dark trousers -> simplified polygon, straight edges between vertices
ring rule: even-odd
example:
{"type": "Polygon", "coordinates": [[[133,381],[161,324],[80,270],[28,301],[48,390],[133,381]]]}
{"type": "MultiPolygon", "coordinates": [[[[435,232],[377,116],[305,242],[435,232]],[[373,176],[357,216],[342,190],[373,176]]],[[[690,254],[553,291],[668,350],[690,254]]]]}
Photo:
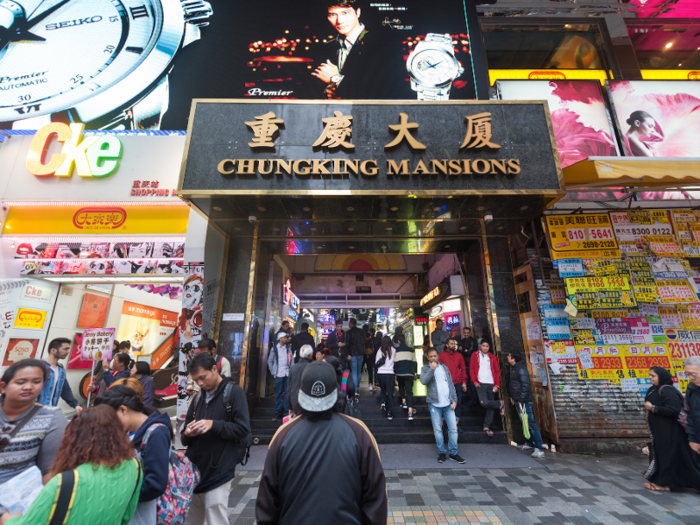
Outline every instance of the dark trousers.
{"type": "Polygon", "coordinates": [[[377,378],[381,389],[381,400],[385,405],[387,413],[393,413],[393,402],[394,382],[395,378],[394,374],[377,374],[377,378]]]}
{"type": "Polygon", "coordinates": [[[494,385],[481,383],[479,387],[477,387],[477,391],[480,403],[486,410],[485,420],[483,426],[490,429],[492,424],[495,410],[500,410],[502,402],[495,400],[495,394],[493,391],[494,385]]]}
{"type": "Polygon", "coordinates": [[[288,377],[281,378],[275,378],[275,409],[278,414],[286,415],[289,410],[287,395],[288,377]]]}
{"type": "Polygon", "coordinates": [[[464,394],[462,388],[462,383],[454,383],[455,390],[457,395],[457,405],[455,409],[455,416],[458,423],[461,415],[461,408],[463,396],[464,394]]]}
{"type": "Polygon", "coordinates": [[[406,399],[406,403],[409,409],[413,409],[413,386],[414,378],[411,376],[397,376],[398,388],[398,394],[400,399],[406,399]]]}
{"type": "Polygon", "coordinates": [[[374,382],[375,355],[374,354],[370,355],[365,355],[364,360],[364,364],[366,365],[368,373],[368,381],[370,385],[373,385],[375,381],[374,382]]]}

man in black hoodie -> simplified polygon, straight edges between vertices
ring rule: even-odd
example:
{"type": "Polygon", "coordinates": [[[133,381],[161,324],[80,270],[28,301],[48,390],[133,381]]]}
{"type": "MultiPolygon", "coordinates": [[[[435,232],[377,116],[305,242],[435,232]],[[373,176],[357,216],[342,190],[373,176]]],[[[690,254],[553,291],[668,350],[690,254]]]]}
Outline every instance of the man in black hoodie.
{"type": "Polygon", "coordinates": [[[348,351],[345,355],[349,362],[353,380],[356,390],[356,395],[359,396],[359,391],[364,353],[365,334],[363,330],[357,327],[357,320],[352,317],[349,321],[350,330],[348,330],[346,339],[348,346],[343,349],[348,351]]]}
{"type": "Polygon", "coordinates": [[[188,371],[201,390],[200,394],[190,404],[181,438],[183,445],[187,446],[186,456],[199,468],[201,476],[200,482],[195,489],[185,525],[203,525],[205,518],[208,525],[228,525],[228,502],[232,479],[234,478],[240,444],[250,433],[250,426],[248,406],[243,390],[229,379],[220,375],[214,358],[207,354],[197,354],[188,366],[188,371]]]}
{"type": "Polygon", "coordinates": [[[291,346],[294,363],[298,363],[300,356],[299,352],[303,345],[310,345],[312,348],[312,356],[315,351],[316,347],[314,339],[312,335],[308,333],[309,324],[305,322],[301,324],[301,332],[293,336],[291,346]]]}
{"type": "Polygon", "coordinates": [[[517,447],[521,450],[525,451],[534,449],[531,457],[540,459],[545,457],[542,447],[542,438],[535,421],[533,409],[533,398],[530,377],[526,365],[522,361],[521,354],[509,353],[507,357],[508,361],[511,366],[510,379],[510,385],[511,403],[517,407],[520,414],[526,413],[528,417],[528,424],[530,436],[524,445],[517,447]]]}

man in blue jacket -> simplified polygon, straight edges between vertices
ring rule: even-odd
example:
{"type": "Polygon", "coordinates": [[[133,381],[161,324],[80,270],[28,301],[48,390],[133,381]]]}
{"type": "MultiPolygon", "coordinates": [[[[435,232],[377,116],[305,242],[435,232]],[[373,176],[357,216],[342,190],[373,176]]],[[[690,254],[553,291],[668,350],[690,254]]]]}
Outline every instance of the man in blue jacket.
{"type": "Polygon", "coordinates": [[[83,409],[75,398],[67,381],[65,368],[59,363],[69,355],[71,347],[71,341],[66,338],[56,338],[49,343],[48,350],[48,356],[43,360],[47,365],[47,375],[39,399],[39,403],[46,406],[57,406],[58,402],[61,398],[79,414],[83,409]]]}

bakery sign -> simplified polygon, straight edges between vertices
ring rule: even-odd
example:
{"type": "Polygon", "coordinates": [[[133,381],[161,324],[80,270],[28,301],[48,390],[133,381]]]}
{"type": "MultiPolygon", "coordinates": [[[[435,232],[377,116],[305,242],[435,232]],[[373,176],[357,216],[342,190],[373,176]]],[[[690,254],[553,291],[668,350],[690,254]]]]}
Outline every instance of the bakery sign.
{"type": "Polygon", "coordinates": [[[534,193],[555,193],[561,191],[561,174],[547,106],[543,102],[520,101],[401,101],[329,101],[195,100],[181,170],[179,195],[194,197],[216,191],[216,195],[241,194],[248,192],[297,190],[301,193],[343,189],[373,191],[425,190],[474,191],[496,189],[502,193],[530,191],[534,193]]]}

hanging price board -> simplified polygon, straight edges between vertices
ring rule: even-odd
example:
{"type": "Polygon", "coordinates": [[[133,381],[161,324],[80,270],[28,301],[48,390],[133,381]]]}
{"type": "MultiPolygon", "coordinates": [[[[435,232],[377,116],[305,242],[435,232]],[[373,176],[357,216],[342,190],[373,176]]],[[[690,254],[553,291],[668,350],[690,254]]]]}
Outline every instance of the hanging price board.
{"type": "Polygon", "coordinates": [[[599,254],[593,255],[589,251],[610,250],[616,252],[615,259],[620,257],[618,247],[608,214],[578,214],[576,215],[551,215],[546,217],[546,221],[549,239],[556,260],[570,258],[599,258],[599,254]],[[583,252],[583,255],[571,252],[583,252]]]}
{"type": "Polygon", "coordinates": [[[692,286],[687,279],[680,279],[676,280],[661,280],[657,281],[657,289],[660,300],[660,302],[665,304],[682,303],[688,303],[697,302],[698,298],[694,288],[692,286]]]}

